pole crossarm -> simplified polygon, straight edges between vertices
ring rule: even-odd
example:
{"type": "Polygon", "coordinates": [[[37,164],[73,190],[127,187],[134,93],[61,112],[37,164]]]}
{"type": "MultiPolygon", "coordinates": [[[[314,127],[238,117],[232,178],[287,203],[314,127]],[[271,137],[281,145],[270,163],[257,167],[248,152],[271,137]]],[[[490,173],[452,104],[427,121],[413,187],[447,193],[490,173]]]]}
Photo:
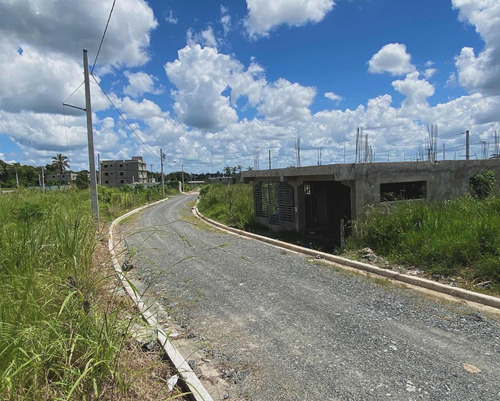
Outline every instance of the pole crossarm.
{"type": "Polygon", "coordinates": [[[86,111],[86,108],[83,108],[76,106],[64,103],[63,102],[63,106],[65,106],[73,108],[84,111],[86,111]]]}

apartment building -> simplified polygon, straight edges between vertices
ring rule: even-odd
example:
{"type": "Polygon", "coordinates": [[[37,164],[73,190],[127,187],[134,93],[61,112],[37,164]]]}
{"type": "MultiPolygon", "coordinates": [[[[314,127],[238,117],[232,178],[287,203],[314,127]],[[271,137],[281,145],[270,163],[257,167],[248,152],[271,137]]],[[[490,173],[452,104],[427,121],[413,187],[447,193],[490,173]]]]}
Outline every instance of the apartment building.
{"type": "Polygon", "coordinates": [[[147,171],[146,164],[142,157],[143,156],[134,156],[129,160],[104,160],[100,162],[99,171],[101,185],[115,187],[136,183],[140,184],[147,183],[147,171]]]}

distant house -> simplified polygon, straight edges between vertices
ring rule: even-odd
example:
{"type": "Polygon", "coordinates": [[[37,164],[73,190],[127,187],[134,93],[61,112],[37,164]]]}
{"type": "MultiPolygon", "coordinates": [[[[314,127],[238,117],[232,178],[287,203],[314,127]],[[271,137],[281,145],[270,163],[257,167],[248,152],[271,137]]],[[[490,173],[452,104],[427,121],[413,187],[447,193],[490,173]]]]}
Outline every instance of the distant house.
{"type": "MultiPolygon", "coordinates": [[[[72,172],[66,172],[62,174],[62,177],[61,182],[64,184],[69,184],[75,181],[76,179],[77,174],[72,172]]],[[[57,181],[59,184],[60,178],[60,174],[48,174],[46,178],[47,181],[57,181]]]]}
{"type": "Polygon", "coordinates": [[[209,183],[213,184],[218,183],[220,183],[228,185],[232,182],[232,178],[230,177],[213,177],[209,178],[209,183]]]}
{"type": "Polygon", "coordinates": [[[104,160],[100,162],[100,168],[99,172],[101,185],[112,187],[116,187],[131,184],[144,184],[148,182],[146,164],[143,160],[142,156],[134,156],[129,160],[104,160]]]}

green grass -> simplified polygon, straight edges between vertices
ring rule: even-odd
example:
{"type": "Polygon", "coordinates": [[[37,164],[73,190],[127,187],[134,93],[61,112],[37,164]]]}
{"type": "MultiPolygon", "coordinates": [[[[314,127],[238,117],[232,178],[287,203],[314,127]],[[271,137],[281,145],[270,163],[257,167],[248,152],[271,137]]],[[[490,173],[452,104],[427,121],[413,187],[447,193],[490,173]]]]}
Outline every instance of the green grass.
{"type": "Polygon", "coordinates": [[[200,192],[201,197],[198,205],[199,211],[208,217],[228,225],[243,229],[248,229],[253,223],[253,207],[252,186],[247,184],[237,184],[228,186],[222,185],[208,185],[202,188],[200,192]]]}
{"type": "Polygon", "coordinates": [[[354,225],[353,234],[346,245],[348,250],[370,247],[379,255],[387,257],[394,262],[419,266],[428,273],[449,276],[461,275],[470,280],[489,280],[500,284],[500,197],[490,197],[482,200],[468,196],[463,198],[444,202],[429,203],[421,202],[401,202],[388,212],[379,207],[370,209],[363,220],[354,225]]]}
{"type": "MultiPolygon", "coordinates": [[[[130,320],[121,318],[119,308],[99,301],[99,292],[106,277],[92,268],[94,252],[97,244],[97,234],[90,211],[89,192],[73,190],[43,194],[37,191],[20,190],[0,196],[0,306],[0,398],[7,400],[49,399],[53,400],[109,398],[109,393],[124,393],[128,385],[120,368],[120,355],[130,320]]],[[[109,218],[144,201],[144,195],[131,193],[126,199],[119,190],[99,189],[108,196],[101,199],[100,209],[109,218]]]]}

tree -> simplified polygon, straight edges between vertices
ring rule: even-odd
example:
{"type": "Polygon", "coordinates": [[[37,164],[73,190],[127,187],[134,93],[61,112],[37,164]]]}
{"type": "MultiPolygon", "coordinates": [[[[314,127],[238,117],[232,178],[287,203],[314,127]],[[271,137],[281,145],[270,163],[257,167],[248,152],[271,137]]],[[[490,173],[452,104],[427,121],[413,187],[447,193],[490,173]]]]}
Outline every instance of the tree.
{"type": "Polygon", "coordinates": [[[76,176],[75,183],[75,184],[78,189],[85,189],[89,188],[89,183],[90,181],[89,176],[89,172],[85,170],[79,171],[76,176]]]}
{"type": "Polygon", "coordinates": [[[69,168],[69,164],[67,160],[68,158],[60,153],[59,153],[54,157],[52,157],[52,165],[58,173],[59,175],[59,181],[58,188],[59,190],[62,183],[62,178],[63,174],[66,170],[66,168],[69,168]]]}

